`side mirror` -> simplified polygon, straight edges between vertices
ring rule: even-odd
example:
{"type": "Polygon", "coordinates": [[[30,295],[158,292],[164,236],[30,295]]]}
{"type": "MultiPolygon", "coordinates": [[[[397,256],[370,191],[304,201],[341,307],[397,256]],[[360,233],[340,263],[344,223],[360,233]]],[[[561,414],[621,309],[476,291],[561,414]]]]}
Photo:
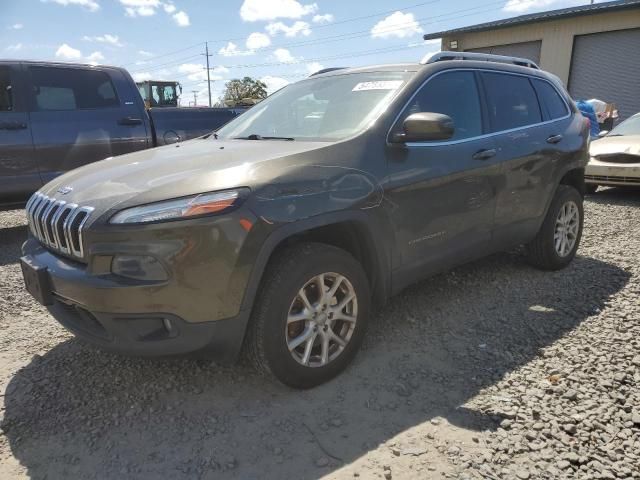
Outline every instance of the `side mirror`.
{"type": "Polygon", "coordinates": [[[445,140],[452,138],[455,132],[454,121],[448,116],[443,114],[427,112],[420,112],[409,115],[403,122],[403,133],[398,133],[394,135],[392,141],[398,143],[445,140]]]}
{"type": "Polygon", "coordinates": [[[601,138],[607,135],[610,132],[607,130],[603,130],[599,132],[598,137],[601,138]]]}

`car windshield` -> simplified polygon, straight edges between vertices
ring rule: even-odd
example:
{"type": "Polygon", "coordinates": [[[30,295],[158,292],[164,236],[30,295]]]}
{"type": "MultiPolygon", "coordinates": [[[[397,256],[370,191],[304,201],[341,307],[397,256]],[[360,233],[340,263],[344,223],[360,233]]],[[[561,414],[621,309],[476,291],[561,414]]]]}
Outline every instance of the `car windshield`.
{"type": "Polygon", "coordinates": [[[349,137],[362,131],[374,121],[387,107],[394,96],[410,77],[413,72],[365,72],[359,73],[313,77],[288,86],[275,93],[217,131],[217,138],[255,140],[284,140],[335,141],[349,137]]]}
{"type": "Polygon", "coordinates": [[[636,135],[640,135],[640,114],[636,114],[618,125],[607,135],[610,136],[617,136],[636,135]]]}

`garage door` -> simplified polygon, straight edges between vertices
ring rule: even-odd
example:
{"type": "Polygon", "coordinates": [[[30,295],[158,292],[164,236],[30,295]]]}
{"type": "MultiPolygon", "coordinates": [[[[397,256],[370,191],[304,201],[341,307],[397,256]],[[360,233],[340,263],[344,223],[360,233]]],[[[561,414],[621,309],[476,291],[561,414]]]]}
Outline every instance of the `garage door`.
{"type": "Polygon", "coordinates": [[[626,118],[640,111],[640,29],[617,31],[579,36],[575,37],[569,84],[569,90],[574,99],[584,99],[597,98],[617,105],[621,118],[626,118]]]}
{"type": "Polygon", "coordinates": [[[531,42],[526,42],[501,45],[466,50],[466,51],[480,53],[486,53],[519,57],[528,59],[533,61],[539,65],[540,63],[540,57],[541,41],[535,41],[531,42]]]}

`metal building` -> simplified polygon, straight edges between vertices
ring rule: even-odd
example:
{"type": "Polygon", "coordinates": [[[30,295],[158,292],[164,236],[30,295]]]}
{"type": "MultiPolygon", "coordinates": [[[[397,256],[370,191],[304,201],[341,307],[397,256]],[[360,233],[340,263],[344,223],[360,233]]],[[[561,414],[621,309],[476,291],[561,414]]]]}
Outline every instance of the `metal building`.
{"type": "Polygon", "coordinates": [[[451,50],[503,54],[528,58],[539,64],[542,68],[555,74],[566,84],[572,96],[577,99],[597,98],[617,104],[622,119],[640,111],[640,0],[620,0],[525,15],[447,31],[431,33],[424,36],[425,40],[442,38],[442,50],[451,50]]]}

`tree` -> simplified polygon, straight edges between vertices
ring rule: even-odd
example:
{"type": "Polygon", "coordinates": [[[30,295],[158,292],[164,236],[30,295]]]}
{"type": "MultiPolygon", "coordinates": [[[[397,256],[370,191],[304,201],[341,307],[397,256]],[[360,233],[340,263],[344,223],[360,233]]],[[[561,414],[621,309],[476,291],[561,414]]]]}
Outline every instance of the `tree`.
{"type": "Polygon", "coordinates": [[[229,106],[234,106],[240,104],[253,104],[267,97],[267,87],[265,83],[259,80],[249,77],[245,77],[242,79],[233,79],[225,84],[225,92],[223,98],[225,104],[229,106]]]}

